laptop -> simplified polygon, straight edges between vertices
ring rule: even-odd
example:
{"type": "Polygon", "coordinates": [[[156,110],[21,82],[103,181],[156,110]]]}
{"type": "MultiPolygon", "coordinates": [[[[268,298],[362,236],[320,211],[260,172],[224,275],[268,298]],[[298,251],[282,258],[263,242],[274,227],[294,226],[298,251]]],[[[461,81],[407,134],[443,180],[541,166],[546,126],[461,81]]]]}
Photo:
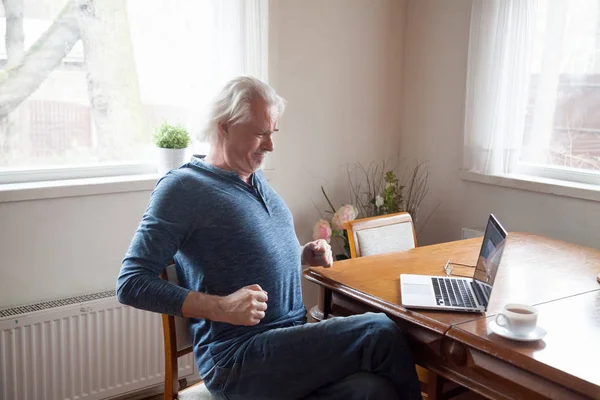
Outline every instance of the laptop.
{"type": "Polygon", "coordinates": [[[489,303],[495,279],[506,242],[507,232],[492,213],[489,217],[473,278],[432,276],[409,274],[400,274],[401,296],[401,305],[408,308],[428,309],[473,312],[486,312],[489,303]]]}

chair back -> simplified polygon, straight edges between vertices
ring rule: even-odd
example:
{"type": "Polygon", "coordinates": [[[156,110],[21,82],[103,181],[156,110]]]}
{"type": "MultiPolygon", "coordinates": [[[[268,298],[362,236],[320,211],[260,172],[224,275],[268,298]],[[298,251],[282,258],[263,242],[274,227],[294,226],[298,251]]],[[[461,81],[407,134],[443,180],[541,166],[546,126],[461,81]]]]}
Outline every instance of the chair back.
{"type": "MultiPolygon", "coordinates": [[[[193,340],[189,328],[189,319],[165,314],[162,314],[163,335],[164,341],[165,365],[165,373],[164,400],[177,399],[179,390],[178,367],[178,358],[193,351],[193,340]]],[[[161,278],[173,283],[179,285],[175,264],[168,265],[161,275],[161,278]]]]}
{"type": "Polygon", "coordinates": [[[346,225],[348,236],[351,255],[352,258],[379,254],[391,252],[404,251],[417,247],[416,235],[412,219],[409,213],[405,212],[398,213],[349,221],[346,225]]]}
{"type": "MultiPolygon", "coordinates": [[[[185,351],[185,355],[193,350],[193,338],[189,329],[190,322],[189,318],[174,316],[175,330],[176,347],[178,352],[185,351]]],[[[168,281],[179,286],[179,282],[176,271],[175,264],[171,264],[165,269],[168,281]]]]}

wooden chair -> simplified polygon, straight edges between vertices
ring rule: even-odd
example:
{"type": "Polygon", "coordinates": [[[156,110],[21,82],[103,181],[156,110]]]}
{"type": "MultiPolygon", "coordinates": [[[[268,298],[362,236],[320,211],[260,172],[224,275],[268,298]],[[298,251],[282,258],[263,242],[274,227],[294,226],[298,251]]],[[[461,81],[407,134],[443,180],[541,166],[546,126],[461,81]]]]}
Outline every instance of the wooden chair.
{"type": "MultiPolygon", "coordinates": [[[[348,221],[346,225],[350,250],[352,258],[386,253],[391,252],[405,251],[417,247],[417,242],[415,228],[410,214],[406,212],[397,213],[348,221]]],[[[427,400],[437,400],[451,398],[463,392],[462,388],[452,387],[448,392],[443,392],[445,380],[434,373],[416,364],[417,373],[427,400]]]]}
{"type": "Polygon", "coordinates": [[[398,213],[349,221],[346,225],[351,255],[352,258],[407,250],[417,247],[417,242],[416,235],[412,219],[409,213],[403,212],[398,213]]]}
{"type": "MultiPolygon", "coordinates": [[[[392,252],[408,250],[417,247],[417,240],[413,222],[409,213],[403,212],[393,214],[359,219],[347,222],[346,226],[351,256],[353,258],[392,252]]],[[[420,381],[427,384],[429,380],[429,371],[417,365],[417,371],[420,381]]]]}
{"type": "MultiPolygon", "coordinates": [[[[189,330],[189,319],[163,314],[162,319],[164,343],[165,365],[164,400],[210,400],[214,399],[202,381],[191,386],[180,389],[180,383],[178,377],[178,358],[193,352],[193,340],[189,330]]],[[[160,277],[178,285],[179,283],[176,271],[175,264],[167,266],[160,277]]]]}

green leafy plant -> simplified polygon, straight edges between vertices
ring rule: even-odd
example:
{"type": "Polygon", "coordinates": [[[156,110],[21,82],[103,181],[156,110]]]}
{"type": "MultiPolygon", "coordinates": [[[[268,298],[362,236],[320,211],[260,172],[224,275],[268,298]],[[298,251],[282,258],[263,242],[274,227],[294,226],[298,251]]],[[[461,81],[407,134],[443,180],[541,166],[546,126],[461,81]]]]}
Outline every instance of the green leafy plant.
{"type": "Polygon", "coordinates": [[[402,192],[404,188],[404,186],[400,184],[398,179],[394,171],[389,170],[384,173],[384,181],[385,185],[381,195],[375,195],[370,202],[373,207],[374,205],[374,211],[375,215],[382,215],[396,213],[403,210],[404,197],[402,192]]]}
{"type": "Polygon", "coordinates": [[[160,148],[175,149],[182,149],[187,148],[191,140],[189,133],[182,125],[171,125],[167,123],[163,123],[155,134],[153,140],[156,146],[160,148]]]}

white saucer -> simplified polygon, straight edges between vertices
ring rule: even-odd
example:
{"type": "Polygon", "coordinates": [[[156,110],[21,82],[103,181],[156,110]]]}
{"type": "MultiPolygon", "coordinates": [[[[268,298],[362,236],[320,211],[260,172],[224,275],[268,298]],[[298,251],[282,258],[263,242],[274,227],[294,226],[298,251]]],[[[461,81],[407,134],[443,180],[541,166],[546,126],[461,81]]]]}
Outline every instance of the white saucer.
{"type": "Polygon", "coordinates": [[[546,331],[542,327],[538,326],[531,332],[526,335],[519,335],[512,332],[505,328],[500,326],[493,320],[488,323],[488,326],[492,331],[494,333],[505,338],[518,341],[527,342],[539,340],[543,338],[546,334],[546,331]]]}

